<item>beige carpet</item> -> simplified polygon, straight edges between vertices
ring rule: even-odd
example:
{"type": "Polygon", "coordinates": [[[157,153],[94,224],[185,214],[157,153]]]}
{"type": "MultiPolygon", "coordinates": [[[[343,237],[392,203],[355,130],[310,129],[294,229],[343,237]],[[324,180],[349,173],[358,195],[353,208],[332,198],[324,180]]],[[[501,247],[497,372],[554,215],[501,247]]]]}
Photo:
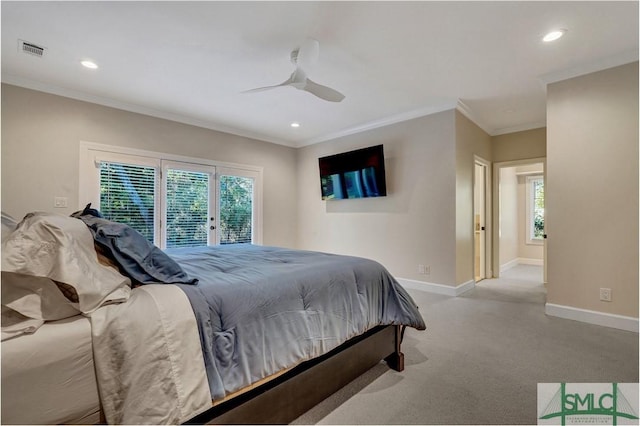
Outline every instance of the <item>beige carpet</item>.
{"type": "Polygon", "coordinates": [[[537,424],[537,382],[638,382],[638,334],[547,316],[544,312],[545,290],[542,281],[541,267],[519,266],[508,271],[499,279],[481,281],[475,289],[457,298],[410,290],[426,321],[428,329],[424,332],[407,329],[403,348],[406,358],[406,369],[403,373],[394,372],[381,363],[297,419],[293,424],[537,424]]]}

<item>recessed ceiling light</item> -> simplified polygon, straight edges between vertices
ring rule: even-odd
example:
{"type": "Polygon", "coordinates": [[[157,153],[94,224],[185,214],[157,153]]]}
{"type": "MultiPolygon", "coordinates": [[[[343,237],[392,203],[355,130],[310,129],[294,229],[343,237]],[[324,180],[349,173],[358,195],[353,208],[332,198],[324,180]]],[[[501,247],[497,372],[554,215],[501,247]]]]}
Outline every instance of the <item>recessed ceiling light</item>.
{"type": "Polygon", "coordinates": [[[543,41],[545,42],[549,42],[557,40],[563,36],[567,31],[566,29],[558,29],[560,30],[555,30],[548,33],[543,37],[543,41]]]}
{"type": "Polygon", "coordinates": [[[91,69],[96,69],[99,67],[93,62],[88,60],[84,60],[80,63],[85,67],[91,69]]]}
{"type": "Polygon", "coordinates": [[[290,124],[291,127],[296,128],[300,127],[300,124],[296,122],[294,122],[290,124]]]}

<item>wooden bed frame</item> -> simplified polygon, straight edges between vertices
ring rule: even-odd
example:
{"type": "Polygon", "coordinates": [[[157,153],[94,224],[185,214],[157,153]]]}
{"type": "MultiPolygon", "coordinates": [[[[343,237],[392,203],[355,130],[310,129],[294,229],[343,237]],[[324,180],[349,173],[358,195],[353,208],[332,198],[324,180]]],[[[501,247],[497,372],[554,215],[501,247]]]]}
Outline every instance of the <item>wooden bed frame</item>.
{"type": "Polygon", "coordinates": [[[351,339],[327,354],[315,359],[304,362],[283,374],[233,398],[216,405],[204,413],[190,420],[187,424],[288,424],[317,404],[347,384],[384,359],[391,368],[397,371],[404,370],[404,356],[401,349],[403,326],[379,326],[364,334],[351,339]]]}

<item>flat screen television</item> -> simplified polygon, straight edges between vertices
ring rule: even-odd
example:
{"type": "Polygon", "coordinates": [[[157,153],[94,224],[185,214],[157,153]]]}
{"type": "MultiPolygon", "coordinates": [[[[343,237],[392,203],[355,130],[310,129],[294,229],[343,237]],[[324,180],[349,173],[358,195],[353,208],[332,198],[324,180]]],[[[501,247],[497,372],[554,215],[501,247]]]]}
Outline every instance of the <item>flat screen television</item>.
{"type": "Polygon", "coordinates": [[[322,199],[327,200],[361,198],[386,196],[386,185],[383,144],[320,158],[319,164],[322,199]]]}

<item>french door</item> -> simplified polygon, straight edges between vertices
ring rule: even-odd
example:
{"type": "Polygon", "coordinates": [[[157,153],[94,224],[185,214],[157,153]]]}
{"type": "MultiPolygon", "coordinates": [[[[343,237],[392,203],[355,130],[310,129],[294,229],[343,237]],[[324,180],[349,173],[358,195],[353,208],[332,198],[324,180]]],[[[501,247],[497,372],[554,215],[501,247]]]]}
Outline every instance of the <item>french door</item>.
{"type": "Polygon", "coordinates": [[[215,198],[216,194],[215,167],[181,162],[161,160],[161,213],[160,234],[161,240],[160,247],[167,248],[203,246],[216,244],[216,219],[215,198]]]}
{"type": "Polygon", "coordinates": [[[230,167],[219,167],[194,163],[111,153],[104,153],[94,159],[97,170],[95,188],[99,190],[99,201],[95,205],[107,219],[128,224],[161,248],[188,247],[223,244],[261,243],[261,235],[257,230],[261,229],[259,205],[261,201],[258,197],[261,191],[260,172],[252,170],[230,167]]]}

